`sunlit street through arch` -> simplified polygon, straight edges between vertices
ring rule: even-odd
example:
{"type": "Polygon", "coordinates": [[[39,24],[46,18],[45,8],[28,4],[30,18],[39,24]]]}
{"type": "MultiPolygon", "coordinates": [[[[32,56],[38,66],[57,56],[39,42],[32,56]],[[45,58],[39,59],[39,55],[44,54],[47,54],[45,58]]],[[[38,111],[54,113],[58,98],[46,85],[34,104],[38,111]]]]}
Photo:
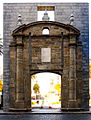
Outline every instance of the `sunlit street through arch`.
{"type": "Polygon", "coordinates": [[[32,108],[61,108],[61,76],[57,74],[53,73],[45,72],[41,73],[38,73],[31,76],[32,85],[31,89],[32,95],[32,108]]]}

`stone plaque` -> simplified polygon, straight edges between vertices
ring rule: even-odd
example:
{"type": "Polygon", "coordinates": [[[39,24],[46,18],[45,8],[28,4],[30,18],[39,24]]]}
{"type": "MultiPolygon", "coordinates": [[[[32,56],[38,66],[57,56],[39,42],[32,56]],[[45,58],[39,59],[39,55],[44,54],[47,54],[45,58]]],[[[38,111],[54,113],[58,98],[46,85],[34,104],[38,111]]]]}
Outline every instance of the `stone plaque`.
{"type": "Polygon", "coordinates": [[[41,62],[51,62],[51,48],[41,48],[41,62]]]}

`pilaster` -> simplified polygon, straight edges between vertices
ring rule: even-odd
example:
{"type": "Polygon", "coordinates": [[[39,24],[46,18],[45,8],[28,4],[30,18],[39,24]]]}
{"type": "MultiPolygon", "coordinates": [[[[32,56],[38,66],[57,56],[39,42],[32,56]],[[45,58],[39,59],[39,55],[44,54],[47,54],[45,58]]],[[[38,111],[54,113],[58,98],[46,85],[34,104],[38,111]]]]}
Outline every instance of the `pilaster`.
{"type": "Polygon", "coordinates": [[[76,47],[77,47],[75,35],[74,37],[72,36],[70,37],[69,50],[70,55],[69,58],[69,101],[68,106],[71,110],[71,107],[73,109],[77,108],[77,100],[76,93],[77,95],[76,90],[76,79],[77,81],[76,74],[76,47]]]}
{"type": "Polygon", "coordinates": [[[15,107],[21,109],[19,108],[24,108],[24,87],[23,72],[23,48],[22,37],[17,37],[17,44],[16,42],[17,47],[16,50],[17,48],[16,53],[17,51],[16,62],[17,60],[16,67],[16,96],[15,107]]]}

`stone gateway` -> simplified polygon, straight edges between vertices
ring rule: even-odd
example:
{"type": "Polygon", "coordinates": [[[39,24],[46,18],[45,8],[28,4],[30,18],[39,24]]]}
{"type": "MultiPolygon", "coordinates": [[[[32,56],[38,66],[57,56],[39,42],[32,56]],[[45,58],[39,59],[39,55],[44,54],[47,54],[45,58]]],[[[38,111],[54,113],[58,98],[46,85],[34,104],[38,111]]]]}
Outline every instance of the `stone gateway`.
{"type": "MultiPolygon", "coordinates": [[[[62,6],[62,5],[68,7],[69,10],[71,6],[73,10],[74,8],[74,14],[76,15],[75,11],[77,7],[78,9],[79,15],[82,9],[89,11],[88,10],[88,4],[86,3],[78,3],[80,4],[74,3],[75,4],[69,3],[71,4],[63,3],[65,4],[25,4],[27,5],[21,4],[4,4],[4,90],[3,96],[4,104],[4,110],[7,111],[11,110],[14,111],[18,110],[19,111],[25,110],[26,111],[32,110],[31,101],[31,75],[42,72],[49,72],[56,73],[62,76],[61,85],[61,110],[88,110],[89,108],[89,96],[88,92],[89,86],[88,81],[89,83],[88,74],[88,57],[85,56],[87,51],[87,56],[88,54],[88,26],[82,21],[82,18],[79,18],[80,22],[84,23],[79,23],[80,29],[78,30],[77,26],[73,24],[73,18],[69,19],[72,20],[71,24],[67,24],[63,22],[61,22],[59,15],[64,18],[65,18],[63,14],[61,12],[61,8],[58,8],[59,10],[58,12],[57,8],[59,5],[62,6]],[[17,20],[20,20],[17,29],[13,24],[13,20],[11,16],[14,14],[13,18],[17,14],[13,12],[15,9],[18,13],[19,12],[21,11],[26,12],[27,9],[27,14],[32,13],[32,8],[38,8],[33,12],[36,13],[38,9],[47,8],[47,10],[51,9],[56,11],[55,12],[56,17],[55,21],[49,21],[49,18],[46,10],[43,19],[43,21],[38,21],[34,19],[33,20],[33,21],[25,14],[22,13],[22,17],[27,16],[26,23],[25,24],[21,24],[21,17],[17,20]],[[85,25],[87,29],[83,28],[81,24],[85,25]],[[26,10],[21,8],[25,6],[26,10]],[[12,10],[12,13],[9,12],[9,10],[12,10]],[[47,31],[47,34],[44,33],[44,31],[47,31]],[[52,6],[53,7],[48,7],[48,5],[52,6]],[[16,10],[17,7],[20,11],[16,10]],[[7,58],[8,62],[6,61],[5,61],[7,58]],[[27,19],[30,19],[29,22],[27,19]],[[84,34],[82,32],[83,30],[84,34]],[[5,42],[8,41],[7,43],[5,42]],[[84,46],[87,45],[86,47],[84,46]],[[85,105],[83,104],[86,103],[85,105]]],[[[87,12],[84,18],[84,19],[88,17],[88,16],[87,12]]],[[[76,20],[76,24],[78,25],[79,20],[76,20]]],[[[64,10],[67,9],[64,6],[64,10]]],[[[36,14],[33,15],[36,16],[36,14]]]]}

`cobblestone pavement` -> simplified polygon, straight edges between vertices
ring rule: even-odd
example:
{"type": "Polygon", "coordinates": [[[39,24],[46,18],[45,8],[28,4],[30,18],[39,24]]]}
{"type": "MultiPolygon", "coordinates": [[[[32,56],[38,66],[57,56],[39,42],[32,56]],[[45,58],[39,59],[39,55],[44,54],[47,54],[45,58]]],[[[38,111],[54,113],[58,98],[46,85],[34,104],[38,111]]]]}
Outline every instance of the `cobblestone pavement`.
{"type": "Polygon", "coordinates": [[[60,114],[62,115],[56,114],[39,114],[35,115],[37,114],[33,115],[32,114],[30,115],[0,115],[0,120],[91,120],[91,114],[60,114]]]}

